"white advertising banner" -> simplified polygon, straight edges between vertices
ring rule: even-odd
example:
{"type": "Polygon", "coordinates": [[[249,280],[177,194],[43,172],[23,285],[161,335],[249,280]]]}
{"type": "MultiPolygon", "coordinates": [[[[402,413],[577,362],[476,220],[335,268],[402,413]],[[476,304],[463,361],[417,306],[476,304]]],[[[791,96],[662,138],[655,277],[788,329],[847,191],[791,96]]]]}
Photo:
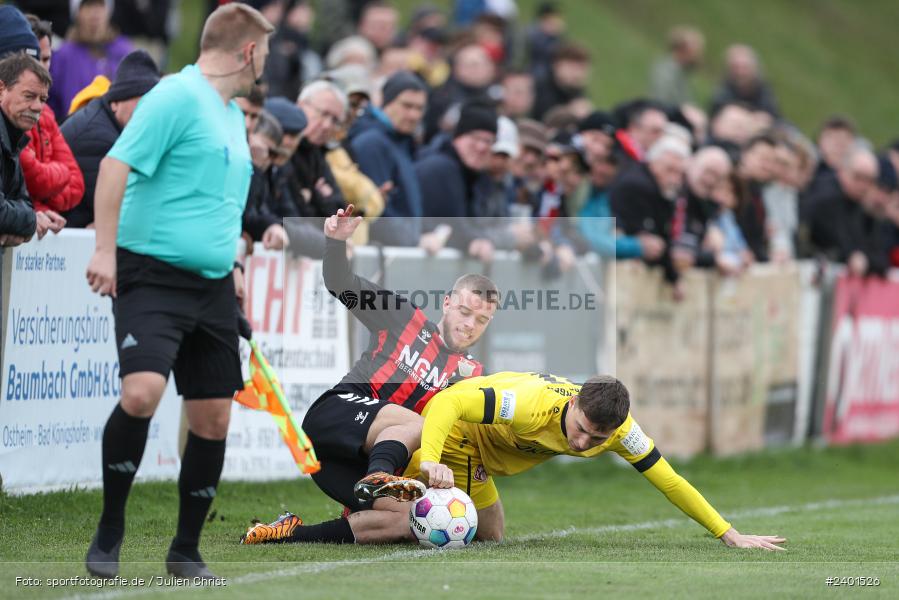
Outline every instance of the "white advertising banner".
{"type": "MultiPolygon", "coordinates": [[[[105,423],[120,395],[120,383],[111,300],[92,293],[84,276],[95,245],[93,231],[68,230],[6,251],[3,256],[8,280],[8,306],[4,306],[2,373],[0,390],[0,474],[4,491],[19,493],[99,485],[101,481],[101,442],[105,423]]],[[[179,468],[177,440],[180,417],[179,402],[171,382],[151,424],[147,447],[137,475],[139,479],[176,478],[179,468]]]]}
{"type": "MultiPolygon", "coordinates": [[[[324,392],[334,386],[349,370],[348,311],[324,289],[320,261],[285,257],[283,253],[264,251],[257,243],[255,252],[245,260],[248,314],[254,337],[279,378],[296,420],[300,424],[310,404],[324,392]]],[[[232,407],[223,478],[234,480],[265,480],[297,477],[300,472],[283,442],[272,418],[268,413],[249,409],[234,402],[232,407]]],[[[249,346],[242,343],[242,361],[246,369],[249,352],[249,346]]]]}

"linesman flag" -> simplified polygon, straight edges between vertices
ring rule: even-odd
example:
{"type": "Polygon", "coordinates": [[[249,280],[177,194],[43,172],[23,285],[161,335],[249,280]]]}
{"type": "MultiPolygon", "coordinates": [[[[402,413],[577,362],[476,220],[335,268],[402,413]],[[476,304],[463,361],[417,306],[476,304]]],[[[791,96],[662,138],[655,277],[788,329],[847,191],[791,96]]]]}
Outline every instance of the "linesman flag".
{"type": "Polygon", "coordinates": [[[269,412],[277,424],[284,442],[289,449],[299,469],[306,474],[317,473],[321,467],[310,440],[296,422],[282,388],[273,369],[262,353],[255,340],[249,339],[251,351],[249,369],[250,378],[245,383],[245,388],[235,394],[234,400],[249,408],[269,412]]]}

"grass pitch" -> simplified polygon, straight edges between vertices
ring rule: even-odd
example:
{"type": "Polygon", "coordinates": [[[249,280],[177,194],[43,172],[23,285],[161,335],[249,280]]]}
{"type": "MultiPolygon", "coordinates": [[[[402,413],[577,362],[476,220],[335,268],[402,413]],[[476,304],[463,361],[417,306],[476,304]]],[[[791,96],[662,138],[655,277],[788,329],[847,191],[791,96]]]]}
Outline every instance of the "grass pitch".
{"type": "Polygon", "coordinates": [[[174,527],[178,497],[173,482],[136,485],[128,506],[128,525],[121,574],[130,583],[100,589],[75,582],[51,588],[50,578],[85,577],[82,560],[100,509],[100,491],[78,491],[15,497],[0,495],[3,541],[0,545],[0,597],[124,597],[168,594],[266,598],[586,598],[622,594],[650,597],[757,597],[761,594],[814,598],[853,592],[872,598],[899,598],[899,442],[865,447],[773,451],[747,457],[722,460],[702,458],[674,466],[743,533],[780,534],[789,538],[787,553],[728,549],[675,509],[632,468],[619,465],[609,458],[544,465],[522,476],[498,480],[507,518],[507,541],[502,544],[477,544],[457,552],[433,552],[413,546],[290,545],[243,547],[236,542],[251,517],[270,520],[286,508],[313,522],[334,517],[340,510],[308,481],[221,485],[200,547],[214,571],[228,578],[227,585],[214,590],[176,586],[165,580],[162,561],[174,527]],[[860,580],[843,578],[877,578],[878,585],[858,590],[860,580]],[[41,586],[26,586],[15,578],[36,577],[41,586]],[[829,576],[843,585],[826,585],[829,576]]]}

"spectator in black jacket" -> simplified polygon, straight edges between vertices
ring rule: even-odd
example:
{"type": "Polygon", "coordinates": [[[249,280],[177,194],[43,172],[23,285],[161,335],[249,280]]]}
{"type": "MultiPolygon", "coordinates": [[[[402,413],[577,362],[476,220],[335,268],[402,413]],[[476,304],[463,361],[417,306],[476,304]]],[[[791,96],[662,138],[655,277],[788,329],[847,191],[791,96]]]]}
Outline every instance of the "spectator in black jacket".
{"type": "Polygon", "coordinates": [[[811,242],[830,259],[846,263],[853,274],[861,276],[871,273],[883,273],[887,265],[887,259],[878,240],[876,219],[865,211],[863,204],[869,195],[875,192],[879,173],[879,164],[875,155],[868,149],[862,146],[855,146],[849,150],[843,162],[838,168],[836,174],[820,182],[809,199],[809,219],[811,242]]]}
{"type": "Polygon", "coordinates": [[[421,121],[426,103],[426,86],[417,76],[408,71],[399,71],[388,78],[383,87],[381,107],[368,106],[351,130],[351,148],[361,171],[380,187],[390,183],[386,207],[380,218],[371,225],[370,234],[371,240],[392,246],[418,246],[421,231],[422,203],[421,190],[413,163],[414,141],[413,136],[421,121]]]}
{"type": "Polygon", "coordinates": [[[769,253],[769,237],[767,213],[763,197],[763,188],[773,181],[777,173],[776,166],[776,153],[778,141],[770,132],[753,136],[741,149],[736,171],[743,185],[739,195],[745,196],[736,209],[736,220],[756,261],[767,262],[769,253]]]}
{"type": "Polygon", "coordinates": [[[83,199],[75,208],[63,214],[69,227],[85,228],[94,222],[94,194],[100,162],[111,148],[129,121],[141,97],[154,87],[160,78],[159,71],[149,54],[142,50],[136,50],[125,57],[118,67],[115,80],[105,95],[95,99],[67,119],[60,128],[84,176],[85,190],[83,199]]]}
{"type": "MultiPolygon", "coordinates": [[[[679,222],[675,236],[675,243],[682,247],[692,249],[696,254],[696,265],[700,267],[711,267],[716,265],[716,256],[714,251],[705,244],[709,220],[718,212],[712,201],[714,191],[732,175],[733,164],[725,150],[716,146],[707,146],[698,150],[691,159],[687,167],[685,179],[685,218],[679,222]]],[[[719,264],[723,271],[728,265],[719,264]]]]}
{"type": "Polygon", "coordinates": [[[288,245],[289,237],[281,223],[281,219],[272,208],[273,203],[270,176],[273,157],[277,156],[283,135],[283,130],[276,118],[263,109],[257,116],[255,128],[249,133],[248,139],[253,167],[253,174],[243,217],[243,231],[248,243],[262,242],[265,249],[282,250],[288,245]]]}
{"type": "MultiPolygon", "coordinates": [[[[680,275],[674,265],[687,266],[693,257],[679,256],[677,252],[672,252],[672,227],[675,214],[675,202],[682,191],[685,171],[690,155],[689,146],[681,139],[674,137],[663,137],[648,151],[645,163],[637,163],[623,173],[613,184],[610,191],[610,202],[613,214],[617,219],[616,226],[626,235],[642,237],[651,235],[653,240],[660,238],[665,244],[645,244],[643,258],[648,264],[661,265],[669,282],[677,284],[680,275]]],[[[676,297],[681,294],[680,287],[675,287],[676,297]]]]}
{"type": "Polygon", "coordinates": [[[39,225],[26,188],[25,181],[19,162],[19,154],[28,142],[26,134],[35,125],[46,102],[51,80],[49,73],[42,65],[22,52],[17,52],[0,60],[0,111],[2,118],[0,125],[0,246],[14,246],[26,242],[32,237],[39,225]]]}
{"type": "Polygon", "coordinates": [[[433,151],[418,161],[415,166],[422,192],[426,228],[433,230],[423,236],[422,244],[431,252],[438,250],[445,243],[483,261],[491,261],[495,247],[473,218],[478,214],[475,205],[480,195],[489,193],[490,179],[486,173],[497,131],[497,116],[491,107],[478,103],[463,106],[452,139],[447,138],[436,146],[433,151]]]}
{"type": "Polygon", "coordinates": [[[300,94],[297,104],[306,116],[308,122],[296,152],[291,160],[292,172],[290,185],[295,203],[296,215],[283,215],[316,218],[320,230],[323,225],[323,219],[336,213],[338,209],[345,207],[345,202],[325,157],[326,143],[332,140],[341,127],[348,109],[348,100],[345,93],[333,82],[318,80],[307,85],[300,94]]]}
{"type": "Polygon", "coordinates": [[[290,249],[293,254],[313,258],[323,258],[325,249],[325,239],[321,226],[317,221],[304,218],[312,213],[307,210],[305,197],[298,195],[293,160],[298,149],[304,132],[307,128],[308,120],[305,112],[287,98],[276,97],[265,100],[265,110],[275,117],[284,132],[278,150],[271,155],[272,164],[267,174],[270,208],[282,221],[288,236],[290,249]]]}
{"type": "Polygon", "coordinates": [[[459,109],[464,103],[480,98],[487,97],[489,87],[496,77],[496,67],[485,50],[472,39],[459,45],[451,57],[452,72],[450,78],[441,86],[433,90],[428,100],[428,106],[424,118],[424,140],[429,141],[440,132],[451,130],[453,120],[459,109]]]}

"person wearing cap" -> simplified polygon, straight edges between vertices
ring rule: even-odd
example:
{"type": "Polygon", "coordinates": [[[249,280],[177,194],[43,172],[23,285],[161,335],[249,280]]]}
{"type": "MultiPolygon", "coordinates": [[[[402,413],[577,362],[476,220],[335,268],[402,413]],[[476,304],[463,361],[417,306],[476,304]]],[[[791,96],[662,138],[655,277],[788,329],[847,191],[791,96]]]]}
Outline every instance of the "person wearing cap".
{"type": "MultiPolygon", "coordinates": [[[[62,135],[54,113],[49,106],[44,106],[39,121],[28,133],[30,141],[19,156],[27,187],[36,211],[43,212],[45,217],[51,221],[51,231],[58,232],[67,222],[60,214],[72,209],[80,202],[84,193],[84,178],[68,144],[62,135]]],[[[50,48],[51,29],[49,23],[41,21],[33,15],[26,15],[40,46],[41,65],[49,69],[52,54],[50,48]]]]}
{"type": "Polygon", "coordinates": [[[84,88],[98,75],[104,75],[110,79],[116,71],[121,60],[135,49],[132,43],[110,26],[110,10],[104,0],[80,0],[74,24],[68,33],[66,40],[55,53],[50,72],[55,82],[50,95],[49,105],[57,115],[66,115],[71,101],[78,91],[84,88]]]}
{"type": "MultiPolygon", "coordinates": [[[[141,99],[133,115],[100,166],[95,193],[96,247],[87,267],[86,280],[96,294],[112,297],[122,397],[106,421],[101,444],[103,503],[96,531],[88,549],[85,564],[92,576],[116,578],[126,529],[125,506],[150,433],[150,422],[161,400],[169,374],[173,372],[178,393],[183,397],[188,428],[177,485],[179,502],[177,526],[164,563],[168,574],[197,581],[217,579],[199,553],[200,536],[222,472],[233,393],[243,388],[238,345],[238,300],[244,297],[242,265],[235,261],[252,170],[244,117],[232,97],[248,94],[263,73],[272,26],[257,10],[239,2],[220,6],[208,17],[202,30],[198,60],[163,80],[141,99]]],[[[133,88],[122,97],[134,97],[133,88]]]]}
{"type": "Polygon", "coordinates": [[[98,173],[101,161],[112,147],[130,120],[140,99],[160,81],[160,74],[153,60],[146,51],[136,50],[124,58],[117,69],[115,79],[105,94],[90,101],[85,107],[71,115],[60,128],[63,137],[70,147],[84,180],[84,191],[80,203],[63,213],[69,227],[84,228],[94,223],[94,198],[98,173]]]}
{"type": "Polygon", "coordinates": [[[470,103],[463,106],[452,137],[442,141],[429,153],[418,160],[415,167],[422,193],[426,229],[430,235],[424,238],[423,243],[431,253],[446,245],[461,250],[470,256],[488,262],[493,259],[494,245],[474,219],[478,214],[478,203],[489,188],[489,177],[486,173],[497,131],[497,115],[491,106],[480,103],[470,103]]]}
{"type": "Polygon", "coordinates": [[[20,161],[20,156],[29,140],[26,133],[35,127],[46,103],[47,92],[51,82],[49,74],[39,61],[40,46],[30,24],[19,10],[10,6],[0,6],[0,57],[3,65],[0,77],[0,105],[3,117],[0,127],[0,246],[14,246],[28,241],[36,231],[41,238],[52,226],[57,231],[61,226],[45,213],[34,213],[20,161]]]}
{"type": "Polygon", "coordinates": [[[610,114],[603,111],[593,111],[578,124],[578,132],[588,155],[605,156],[613,150],[615,142],[615,135],[616,129],[614,119],[610,114]]]}
{"type": "Polygon", "coordinates": [[[521,184],[518,188],[514,201],[509,207],[510,217],[521,222],[530,222],[535,214],[544,180],[545,170],[543,162],[548,137],[546,128],[542,123],[529,119],[521,119],[517,122],[520,151],[516,159],[511,162],[510,169],[513,175],[520,180],[521,184]]]}
{"type": "Polygon", "coordinates": [[[491,150],[491,156],[487,170],[490,180],[489,190],[478,204],[478,215],[482,224],[486,225],[486,234],[496,249],[505,250],[521,249],[535,242],[533,222],[529,219],[513,221],[509,207],[515,205],[521,194],[527,195],[524,180],[513,173],[512,166],[521,153],[521,147],[518,129],[514,121],[505,116],[498,116],[496,141],[491,150]]]}
{"type": "Polygon", "coordinates": [[[399,71],[387,79],[382,89],[381,107],[368,106],[351,131],[351,148],[361,171],[380,187],[390,183],[385,209],[380,219],[371,225],[370,235],[372,240],[391,246],[415,246],[419,243],[423,210],[421,190],[413,162],[415,147],[413,136],[418,128],[425,110],[427,94],[425,84],[415,75],[408,71],[399,71]]]}

